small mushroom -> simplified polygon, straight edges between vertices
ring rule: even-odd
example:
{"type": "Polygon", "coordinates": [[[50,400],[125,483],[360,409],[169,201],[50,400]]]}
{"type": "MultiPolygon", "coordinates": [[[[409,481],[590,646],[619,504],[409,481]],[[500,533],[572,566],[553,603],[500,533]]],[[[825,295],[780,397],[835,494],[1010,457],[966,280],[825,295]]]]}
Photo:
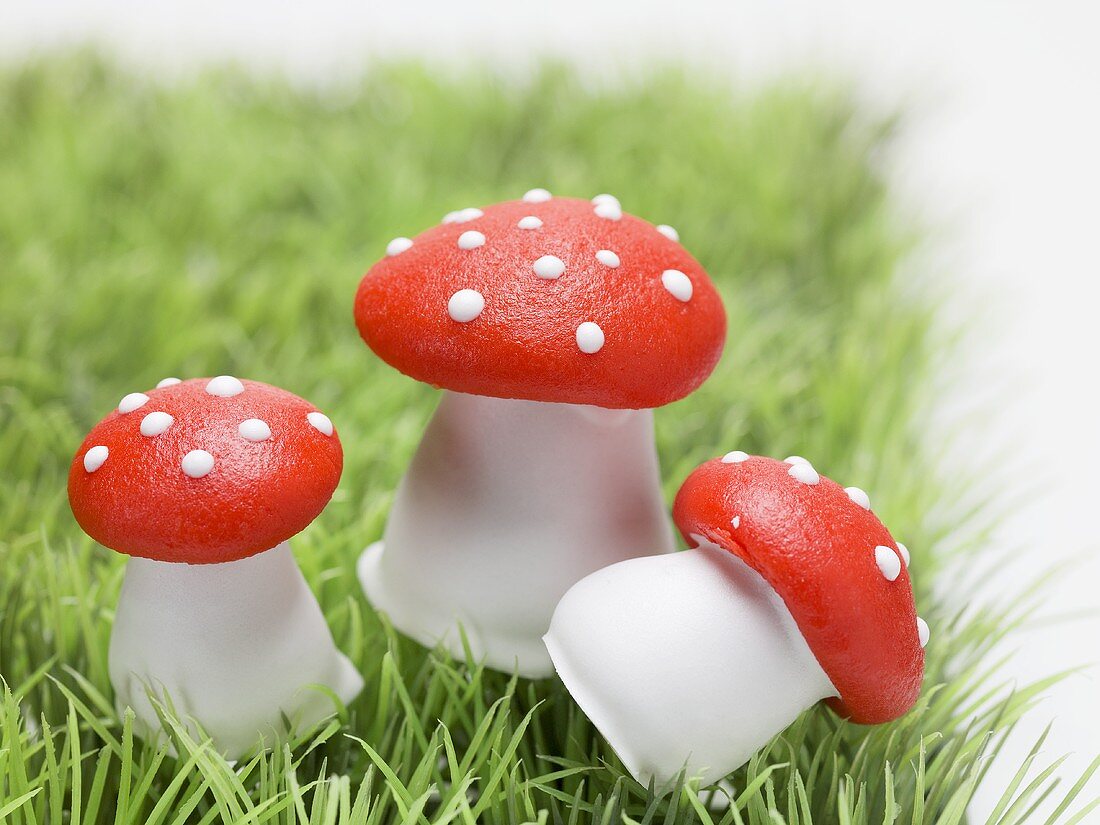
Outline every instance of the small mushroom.
{"type": "Polygon", "coordinates": [[[734,452],[701,465],[684,483],[674,503],[674,522],[693,548],[676,554],[625,561],[595,573],[575,585],[560,602],[545,641],[565,686],[639,781],[664,783],[683,769],[709,783],[737,768],[810,706],[823,699],[839,714],[861,724],[883,723],[904,714],[916,701],[922,680],[927,626],[916,616],[912,591],[900,546],[862,501],[828,478],[792,468],[812,466],[802,458],[790,463],[734,452]]]}
{"type": "Polygon", "coordinates": [[[445,223],[417,236],[403,252],[382,259],[363,277],[354,306],[361,337],[381,358],[405,374],[446,391],[396,496],[383,539],[365,551],[358,570],[367,596],[402,631],[430,646],[442,640],[455,655],[462,656],[461,623],[475,655],[493,667],[534,677],[551,675],[552,666],[541,640],[557,601],[574,582],[607,564],[674,548],[654,450],[652,409],[688,395],[711,374],[724,344],[725,318],[721,300],[702,267],[680,244],[646,221],[622,212],[617,200],[605,195],[591,201],[558,197],[537,188],[520,200],[450,214],[445,223]]]}
{"type": "Polygon", "coordinates": [[[336,488],[342,469],[342,449],[328,419],[302,398],[266,384],[221,377],[160,384],[135,405],[134,394],[92,429],[73,460],[68,484],[70,505],[80,526],[100,543],[129,557],[111,636],[108,667],[119,707],[132,706],[146,738],[156,738],[161,726],[149,697],[166,691],[180,716],[198,720],[220,749],[235,757],[283,728],[283,718],[305,726],[334,711],[331,699],[314,686],[325,685],[346,703],[359,694],[363,679],[336,646],[325,620],[295,561],[287,540],[307,526],[324,508],[336,488]]]}

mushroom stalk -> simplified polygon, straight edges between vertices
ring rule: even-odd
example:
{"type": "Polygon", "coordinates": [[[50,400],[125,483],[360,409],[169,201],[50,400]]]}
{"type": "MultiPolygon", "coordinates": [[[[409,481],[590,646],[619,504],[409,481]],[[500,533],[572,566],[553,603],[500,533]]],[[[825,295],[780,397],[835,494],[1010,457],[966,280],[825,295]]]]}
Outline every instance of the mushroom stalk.
{"type": "Polygon", "coordinates": [[[567,688],[635,777],[642,783],[670,781],[682,770],[708,784],[735,770],[812,704],[838,693],[809,648],[784,602],[760,575],[731,553],[701,540],[697,548],[666,556],[627,561],[593,574],[572,588],[561,601],[544,641],[567,688]]]}
{"type": "Polygon", "coordinates": [[[161,700],[166,691],[180,719],[195,718],[212,737],[218,749],[234,757],[248,751],[264,736],[269,739],[284,732],[283,716],[300,727],[314,723],[335,710],[331,696],[316,686],[326,685],[343,701],[350,701],[363,686],[362,678],[336,646],[319,607],[297,565],[287,542],[272,549],[234,562],[190,565],[134,557],[129,560],[116,612],[109,653],[109,668],[119,707],[133,706],[143,737],[155,736],[162,728],[147,691],[161,700]]]}
{"type": "Polygon", "coordinates": [[[359,565],[360,580],[373,605],[387,612],[397,628],[429,646],[442,641],[455,656],[463,656],[460,624],[476,657],[495,668],[531,677],[549,676],[554,669],[541,640],[560,597],[576,582],[600,568],[629,558],[669,552],[674,544],[660,486],[651,410],[615,410],[570,404],[501,399],[446,392],[396,495],[383,540],[365,550],[359,565]]]}

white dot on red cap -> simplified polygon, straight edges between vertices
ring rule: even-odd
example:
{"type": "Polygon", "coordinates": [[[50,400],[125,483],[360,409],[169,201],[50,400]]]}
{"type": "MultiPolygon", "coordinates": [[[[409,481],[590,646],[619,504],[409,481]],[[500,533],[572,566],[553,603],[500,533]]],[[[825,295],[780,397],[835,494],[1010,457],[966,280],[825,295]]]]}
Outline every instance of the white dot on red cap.
{"type": "Polygon", "coordinates": [[[690,300],[693,294],[693,284],[686,274],[679,270],[670,269],[663,272],[661,278],[664,288],[677,299],[682,302],[686,302],[690,300]]]}
{"type": "Polygon", "coordinates": [[[244,392],[244,387],[241,381],[232,376],[226,375],[222,375],[211,379],[206,385],[205,390],[208,394],[219,397],[226,398],[233,397],[244,392]]]}
{"type": "Polygon", "coordinates": [[[603,346],[605,342],[605,337],[601,328],[595,322],[584,322],[578,326],[576,333],[576,342],[581,351],[587,354],[592,354],[598,352],[603,346]]]}
{"type": "Polygon", "coordinates": [[[331,436],[334,431],[333,425],[330,419],[324,414],[318,411],[312,411],[307,416],[308,422],[316,429],[324,435],[331,436]]]}
{"type": "Polygon", "coordinates": [[[899,552],[906,567],[910,567],[911,557],[908,549],[902,542],[897,542],[898,553],[899,552]]]}
{"type": "Polygon", "coordinates": [[[620,201],[616,196],[606,193],[601,193],[591,199],[591,203],[594,205],[598,205],[602,203],[611,203],[617,206],[620,206],[620,201]]]}
{"type": "Polygon", "coordinates": [[[672,241],[678,242],[680,239],[679,235],[676,229],[669,225],[665,224],[661,224],[656,226],[657,231],[672,241]]]}
{"type": "Polygon", "coordinates": [[[561,276],[565,270],[565,263],[559,258],[552,255],[544,255],[535,261],[533,265],[533,271],[538,277],[546,279],[555,279],[561,276]]]}
{"type": "Polygon", "coordinates": [[[464,323],[474,320],[481,314],[485,305],[484,297],[480,292],[470,289],[462,289],[453,294],[448,302],[448,312],[451,318],[457,322],[464,323]]]}
{"type": "Polygon", "coordinates": [[[457,244],[460,249],[469,250],[477,248],[485,244],[486,238],[483,233],[473,230],[469,230],[462,233],[458,239],[457,244]]]}
{"type": "Polygon", "coordinates": [[[179,384],[181,380],[175,377],[168,377],[163,379],[156,384],[156,388],[160,389],[179,384]]]}
{"type": "Polygon", "coordinates": [[[846,487],[845,491],[851,501],[855,503],[865,510],[870,510],[871,506],[868,494],[860,488],[854,487],[846,487]]]}
{"type": "Polygon", "coordinates": [[[107,446],[101,445],[96,445],[89,449],[85,454],[83,460],[83,466],[88,473],[94,473],[102,466],[107,459],[109,454],[109,450],[107,446]]]}
{"type": "Polygon", "coordinates": [[[731,519],[731,524],[735,529],[739,529],[741,521],[741,518],[738,514],[731,519]]]}
{"type": "Polygon", "coordinates": [[[443,219],[442,223],[462,223],[470,221],[483,216],[482,210],[474,207],[470,207],[448,213],[443,219]]]}
{"type": "Polygon", "coordinates": [[[261,442],[271,438],[271,430],[268,424],[261,419],[251,418],[241,422],[238,427],[238,432],[241,437],[252,442],[261,442]]]}
{"type": "Polygon", "coordinates": [[[118,407],[118,411],[124,414],[129,413],[141,407],[149,401],[149,397],[143,393],[137,392],[126,394],[120,401],[118,407]]]}
{"type": "Polygon", "coordinates": [[[902,566],[898,553],[891,548],[883,545],[875,546],[874,554],[876,562],[883,576],[889,581],[895,581],[899,576],[901,572],[902,566]]]}
{"type": "Polygon", "coordinates": [[[159,435],[165,431],[173,424],[174,420],[170,414],[162,411],[156,411],[148,414],[144,417],[140,425],[140,433],[144,436],[151,437],[159,435]]]}
{"type": "Polygon", "coordinates": [[[622,218],[622,210],[617,200],[608,198],[595,204],[594,213],[599,218],[617,221],[622,218]]]}
{"type": "Polygon", "coordinates": [[[741,463],[749,459],[750,456],[746,453],[740,450],[736,450],[727,453],[722,457],[721,462],[726,464],[733,463],[741,463]]]}
{"type": "Polygon", "coordinates": [[[784,459],[784,463],[789,464],[811,464],[808,460],[800,456],[796,455],[791,455],[784,459]]]}
{"type": "Polygon", "coordinates": [[[809,485],[815,485],[819,483],[820,477],[816,470],[808,463],[797,463],[790,466],[788,473],[790,476],[803,483],[809,485]]]}
{"type": "Polygon", "coordinates": [[[926,647],[930,637],[930,630],[927,622],[918,616],[916,622],[919,643],[922,648],[926,647]]]}
{"type": "Polygon", "coordinates": [[[525,216],[518,221],[517,226],[518,228],[526,230],[532,230],[540,228],[543,226],[543,221],[536,216],[525,216]]]}
{"type": "Polygon", "coordinates": [[[597,260],[602,264],[611,268],[618,268],[621,262],[619,257],[614,251],[608,250],[599,250],[596,254],[597,260]]]}
{"type": "Polygon", "coordinates": [[[543,188],[535,188],[527,191],[523,196],[522,201],[529,203],[541,203],[549,200],[553,197],[550,192],[543,188]]]}
{"type": "Polygon", "coordinates": [[[191,478],[201,478],[210,473],[214,466],[214,457],[208,452],[204,450],[192,450],[185,455],[181,462],[181,468],[184,473],[191,478]]]}
{"type": "Polygon", "coordinates": [[[396,237],[387,244],[386,251],[387,256],[395,256],[407,250],[413,246],[413,241],[406,237],[396,237]]]}

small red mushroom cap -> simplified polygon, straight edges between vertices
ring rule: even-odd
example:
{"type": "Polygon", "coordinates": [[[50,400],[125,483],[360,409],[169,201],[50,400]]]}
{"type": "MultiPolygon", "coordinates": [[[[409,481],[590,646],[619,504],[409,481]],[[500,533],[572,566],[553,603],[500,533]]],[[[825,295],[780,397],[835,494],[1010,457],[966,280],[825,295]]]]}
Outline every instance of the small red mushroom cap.
{"type": "Polygon", "coordinates": [[[342,471],[342,448],[330,420],[304,399],[267,384],[222,376],[211,379],[167,380],[145,393],[129,393],[115,410],[92,429],[71,463],[68,486],[70,505],[80,526],[98,542],[120,553],[163,561],[199,564],[233,561],[268,550],[301,531],[323,510],[335,490],[342,471]]]}
{"type": "Polygon", "coordinates": [[[725,316],[719,295],[700,264],[680,245],[676,231],[623,213],[616,198],[604,194],[590,201],[555,197],[537,188],[518,201],[449,213],[442,224],[413,238],[395,238],[384,257],[362,279],[355,302],[356,323],[364,340],[383,360],[411,377],[442,388],[484,396],[624,408],[654,408],[688,395],[707,378],[720,356],[725,336],[725,316]]]}
{"type": "Polygon", "coordinates": [[[868,497],[861,490],[855,494],[817,473],[807,461],[795,456],[785,462],[733,452],[699,466],[684,482],[674,503],[674,520],[685,539],[702,538],[738,556],[765,579],[786,604],[810,648],[840,696],[828,700],[834,710],[858,723],[877,724],[904,714],[916,702],[923,676],[924,657],[907,564],[900,547],[865,503],[868,497]]]}

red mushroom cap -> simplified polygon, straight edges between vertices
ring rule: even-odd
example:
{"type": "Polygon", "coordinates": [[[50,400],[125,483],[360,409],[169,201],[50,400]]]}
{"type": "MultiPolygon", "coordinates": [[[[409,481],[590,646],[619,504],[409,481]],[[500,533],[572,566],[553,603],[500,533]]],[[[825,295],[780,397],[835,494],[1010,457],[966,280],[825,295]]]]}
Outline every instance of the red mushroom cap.
{"type": "Polygon", "coordinates": [[[214,379],[166,380],[148,392],[127,395],[117,409],[95,426],[86,438],[71,464],[68,487],[71,509],[82,528],[98,542],[121,553],[163,561],[202,564],[238,560],[272,548],[304,529],[327,506],[342,472],[342,447],[329,419],[308,402],[288,392],[266,384],[221,376],[214,379]]]}
{"type": "Polygon", "coordinates": [[[733,553],[761,575],[784,601],[816,658],[840,695],[828,701],[835,711],[859,723],[876,725],[904,714],[917,700],[923,675],[924,658],[910,581],[901,551],[879,519],[864,504],[866,495],[852,487],[852,493],[817,473],[803,459],[791,458],[790,463],[732,452],[725,458],[705,462],[690,475],[676,496],[673,519],[687,541],[695,534],[733,553]]]}
{"type": "Polygon", "coordinates": [[[414,238],[395,238],[383,259],[363,277],[355,302],[355,318],[363,339],[381,358],[405,374],[438,387],[475,395],[620,408],[652,408],[677,400],[697,388],[715,367],[725,340],[725,316],[720,297],[700,264],[677,242],[675,231],[623,213],[613,196],[599,196],[593,201],[552,197],[544,190],[531,190],[524,200],[450,213],[444,223],[414,238]]]}

